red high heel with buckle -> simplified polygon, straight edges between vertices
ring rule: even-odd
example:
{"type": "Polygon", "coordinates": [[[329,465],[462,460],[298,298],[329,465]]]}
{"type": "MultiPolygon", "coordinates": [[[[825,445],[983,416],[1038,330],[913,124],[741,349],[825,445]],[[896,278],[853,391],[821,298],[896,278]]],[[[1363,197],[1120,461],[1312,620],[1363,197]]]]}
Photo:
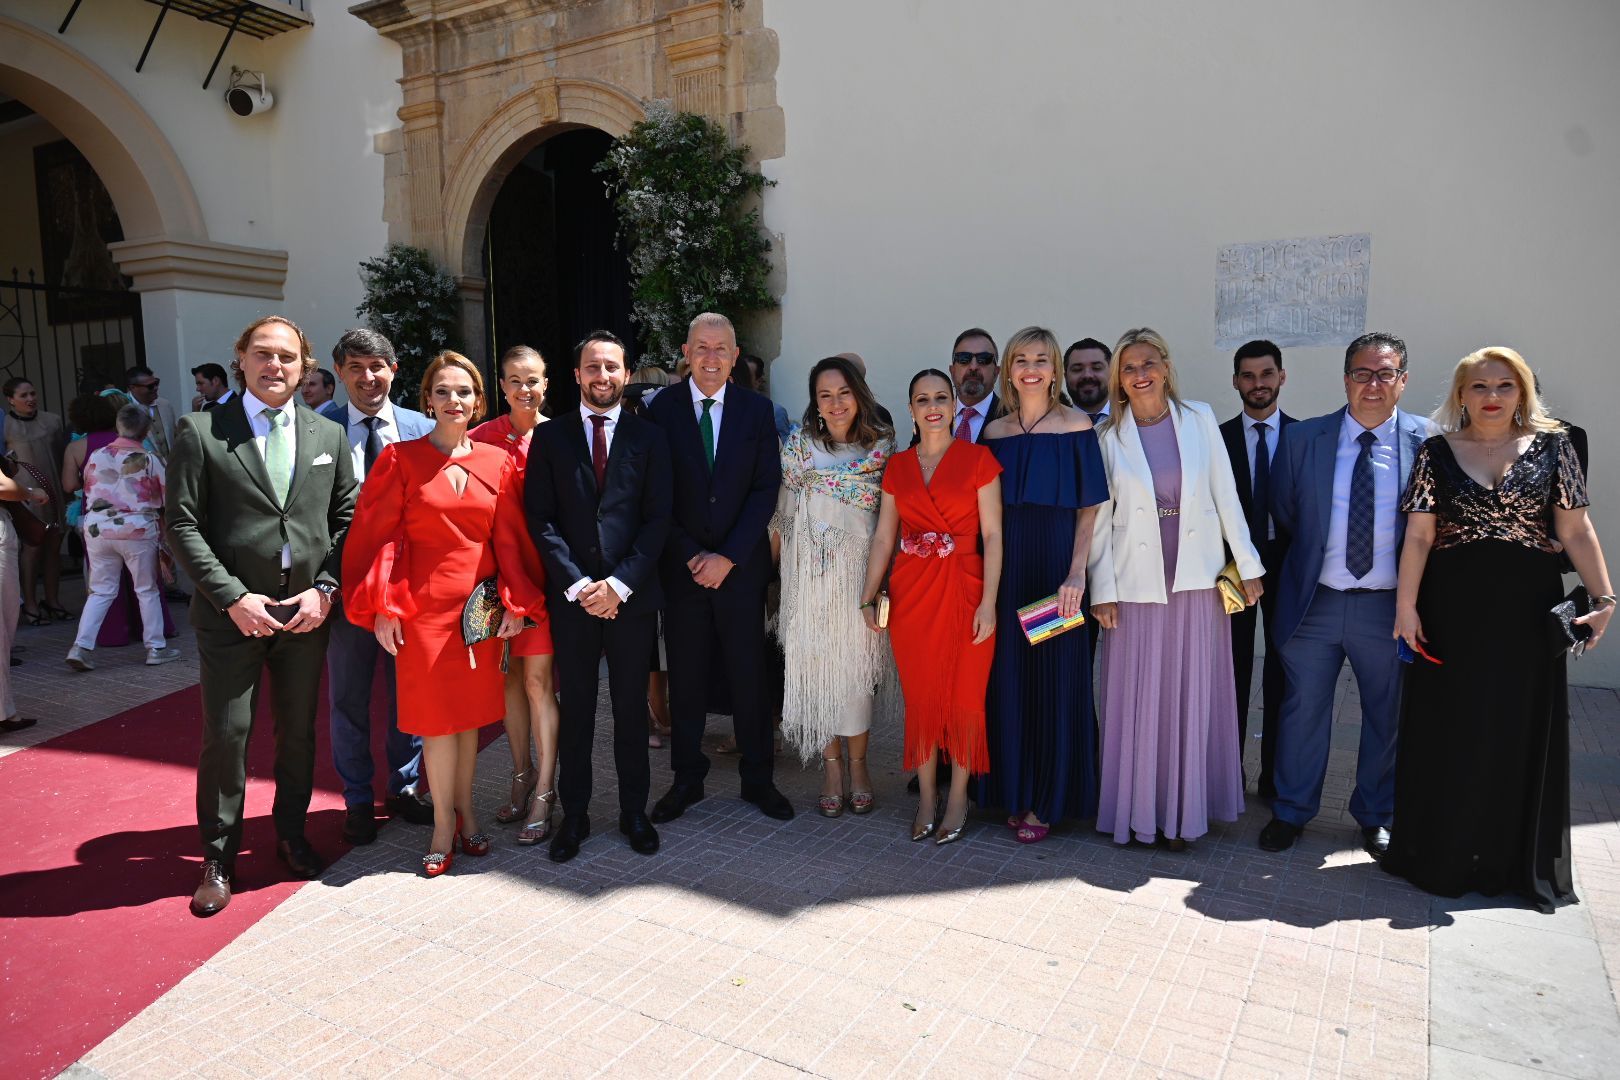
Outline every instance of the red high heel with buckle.
{"type": "Polygon", "coordinates": [[[476,833],[469,837],[463,836],[462,831],[461,816],[458,811],[457,816],[455,843],[463,853],[471,857],[482,857],[489,854],[491,847],[491,835],[482,832],[476,833]]]}

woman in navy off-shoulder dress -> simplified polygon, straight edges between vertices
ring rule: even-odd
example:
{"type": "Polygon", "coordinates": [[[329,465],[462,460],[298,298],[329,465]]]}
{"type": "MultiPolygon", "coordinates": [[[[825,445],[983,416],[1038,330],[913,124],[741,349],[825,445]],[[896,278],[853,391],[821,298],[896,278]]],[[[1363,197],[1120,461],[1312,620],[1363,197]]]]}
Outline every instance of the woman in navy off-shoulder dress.
{"type": "Polygon", "coordinates": [[[1097,736],[1085,629],[1078,628],[1031,646],[1019,625],[1017,609],[1057,593],[1062,615],[1080,610],[1096,505],[1107,499],[1107,482],[1097,438],[1085,413],[1059,402],[1060,345],[1051,332],[1031,326],[1010,338],[1003,357],[1000,397],[1011,411],[987,425],[982,440],[1002,465],[1005,557],[998,599],[998,630],[986,709],[991,771],[979,784],[976,798],[981,807],[1006,807],[1007,824],[1021,843],[1037,842],[1060,820],[1094,817],[1098,798],[1097,736]]]}

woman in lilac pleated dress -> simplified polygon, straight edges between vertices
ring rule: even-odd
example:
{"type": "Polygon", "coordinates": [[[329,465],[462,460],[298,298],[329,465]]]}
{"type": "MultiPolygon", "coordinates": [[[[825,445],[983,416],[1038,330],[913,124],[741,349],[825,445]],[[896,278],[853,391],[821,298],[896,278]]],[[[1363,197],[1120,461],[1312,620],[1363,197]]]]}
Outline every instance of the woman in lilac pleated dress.
{"type": "Polygon", "coordinates": [[[1101,776],[1097,828],[1119,843],[1162,841],[1173,851],[1206,834],[1211,820],[1234,821],[1244,808],[1229,620],[1214,585],[1231,548],[1250,604],[1259,598],[1264,570],[1250,538],[1228,458],[1211,407],[1179,398],[1167,345],[1155,330],[1129,330],[1116,346],[1108,381],[1114,412],[1100,439],[1111,499],[1098,508],[1089,565],[1093,615],[1103,630],[1100,673],[1101,776]]]}

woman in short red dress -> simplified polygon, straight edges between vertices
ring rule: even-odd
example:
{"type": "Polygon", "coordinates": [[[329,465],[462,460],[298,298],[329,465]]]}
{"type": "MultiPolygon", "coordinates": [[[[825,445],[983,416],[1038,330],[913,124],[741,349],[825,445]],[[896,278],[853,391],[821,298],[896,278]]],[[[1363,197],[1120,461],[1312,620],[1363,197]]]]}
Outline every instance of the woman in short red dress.
{"type": "Polygon", "coordinates": [[[905,703],[904,768],[917,770],[921,800],[910,838],[919,842],[939,832],[936,844],[951,843],[961,837],[966,819],[969,775],[987,773],[990,764],[985,725],[986,690],[994,653],[995,607],[1002,560],[1000,465],[986,447],[952,438],[955,396],[950,378],[929,368],[913,377],[907,395],[919,437],[915,447],[893,456],[884,475],[879,521],[872,543],[862,607],[869,628],[878,630],[874,604],[886,572],[890,578],[891,612],[888,628],[905,703]],[[936,765],[941,750],[950,758],[951,789],[942,809],[938,804],[936,765]]]}
{"type": "MultiPolygon", "coordinates": [[[[548,837],[554,796],[560,716],[555,691],[552,641],[548,622],[543,615],[511,642],[511,661],[506,678],[504,722],[513,763],[508,803],[495,810],[494,819],[501,824],[523,821],[515,840],[522,845],[536,844],[548,837]],[[531,758],[531,740],[538,757],[537,767],[531,758]]],[[[511,411],[479,425],[469,433],[473,441],[497,446],[509,455],[518,471],[520,489],[534,428],[549,419],[539,412],[544,403],[547,386],[545,362],[538,352],[527,346],[514,346],[501,357],[501,388],[511,411]]],[[[526,544],[525,558],[530,580],[543,584],[543,568],[533,542],[526,544]]]]}
{"type": "Polygon", "coordinates": [[[423,377],[422,408],[437,424],[425,438],[385,446],[369,475],[344,545],[344,614],[358,626],[373,629],[384,649],[396,656],[399,730],[422,736],[424,762],[434,799],[435,824],[423,872],[433,878],[448,869],[455,849],[475,857],[488,853],[490,837],[479,831],[471,797],[480,729],[504,714],[502,655],[506,641],[522,631],[524,616],[544,618],[542,586],[526,570],[528,540],[518,471],[504,451],[469,440],[467,425],[483,413],[484,395],[481,376],[466,358],[447,351],[430,363],[423,377]],[[463,606],[477,584],[495,574],[506,611],[497,638],[466,646],[460,627],[463,606]]]}

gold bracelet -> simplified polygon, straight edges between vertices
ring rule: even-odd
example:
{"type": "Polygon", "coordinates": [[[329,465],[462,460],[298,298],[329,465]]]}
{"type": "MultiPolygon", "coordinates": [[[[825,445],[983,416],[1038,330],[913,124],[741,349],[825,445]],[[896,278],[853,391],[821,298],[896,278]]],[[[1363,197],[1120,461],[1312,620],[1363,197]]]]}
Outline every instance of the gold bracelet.
{"type": "Polygon", "coordinates": [[[1614,607],[1617,603],[1617,597],[1612,594],[1606,594],[1593,597],[1592,601],[1595,607],[1614,607]]]}

